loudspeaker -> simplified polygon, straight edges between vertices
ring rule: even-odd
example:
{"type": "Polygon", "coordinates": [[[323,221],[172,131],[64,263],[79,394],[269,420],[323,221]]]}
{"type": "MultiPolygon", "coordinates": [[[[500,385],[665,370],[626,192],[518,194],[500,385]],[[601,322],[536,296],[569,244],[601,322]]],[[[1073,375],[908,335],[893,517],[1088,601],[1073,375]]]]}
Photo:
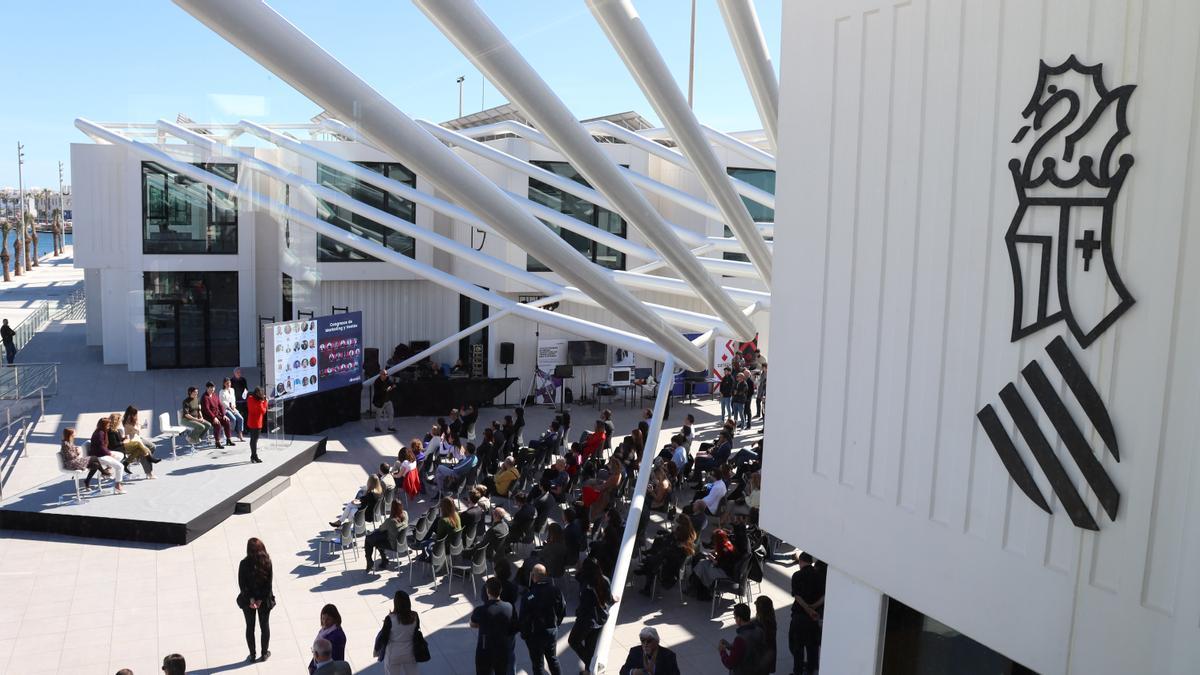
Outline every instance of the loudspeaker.
{"type": "Polygon", "coordinates": [[[378,348],[368,347],[363,350],[363,369],[365,377],[370,377],[378,373],[380,369],[379,352],[378,348]]]}
{"type": "Polygon", "coordinates": [[[499,346],[499,361],[501,365],[511,365],[514,363],[515,351],[515,345],[511,342],[502,342],[499,346]]]}

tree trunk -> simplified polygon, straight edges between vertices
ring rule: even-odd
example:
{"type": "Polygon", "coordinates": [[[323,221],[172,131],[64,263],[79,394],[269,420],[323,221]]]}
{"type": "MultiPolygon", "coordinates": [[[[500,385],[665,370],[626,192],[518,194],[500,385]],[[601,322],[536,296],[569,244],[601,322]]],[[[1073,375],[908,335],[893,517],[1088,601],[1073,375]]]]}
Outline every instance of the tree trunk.
{"type": "Polygon", "coordinates": [[[14,253],[15,255],[13,267],[14,276],[21,276],[23,271],[22,268],[22,250],[23,250],[21,234],[19,230],[17,232],[17,236],[14,242],[14,253]]]}
{"type": "Polygon", "coordinates": [[[7,248],[6,234],[3,248],[0,248],[0,265],[2,265],[3,275],[3,280],[7,282],[11,281],[10,268],[9,270],[10,257],[7,248]]]}
{"type": "Polygon", "coordinates": [[[38,246],[38,239],[39,239],[35,225],[31,225],[30,229],[32,242],[31,247],[33,258],[33,266],[39,266],[40,262],[38,259],[38,251],[40,250],[38,246]]]}

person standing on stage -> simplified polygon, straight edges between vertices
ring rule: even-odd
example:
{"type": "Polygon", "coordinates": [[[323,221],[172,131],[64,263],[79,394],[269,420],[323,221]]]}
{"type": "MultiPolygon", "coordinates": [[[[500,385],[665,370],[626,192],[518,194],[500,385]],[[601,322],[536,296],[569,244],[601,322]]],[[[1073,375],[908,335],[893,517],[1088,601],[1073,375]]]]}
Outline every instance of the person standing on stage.
{"type": "Polygon", "coordinates": [[[386,368],[381,368],[378,376],[372,387],[372,405],[375,409],[376,420],[375,427],[375,432],[381,432],[380,421],[386,421],[388,431],[396,431],[392,426],[393,405],[390,396],[396,385],[390,381],[386,368]]]}
{"type": "Polygon", "coordinates": [[[257,446],[263,427],[266,413],[269,403],[267,398],[260,387],[255,387],[252,394],[248,398],[246,402],[247,409],[246,424],[250,437],[251,463],[262,463],[257,453],[257,446]]]}
{"type": "Polygon", "coordinates": [[[239,367],[233,370],[233,374],[230,379],[235,395],[237,410],[244,418],[248,409],[247,402],[249,387],[247,379],[243,376],[242,369],[239,367]]]}

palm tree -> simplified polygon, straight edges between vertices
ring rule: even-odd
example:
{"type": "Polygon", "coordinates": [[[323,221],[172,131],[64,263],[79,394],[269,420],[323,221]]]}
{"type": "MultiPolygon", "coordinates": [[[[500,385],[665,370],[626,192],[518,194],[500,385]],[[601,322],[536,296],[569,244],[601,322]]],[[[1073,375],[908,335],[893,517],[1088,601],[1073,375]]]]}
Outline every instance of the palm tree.
{"type": "Polygon", "coordinates": [[[23,241],[21,221],[14,222],[9,222],[9,229],[15,232],[14,242],[13,276],[22,276],[22,261],[23,241]]]}
{"type": "Polygon", "coordinates": [[[32,255],[32,264],[35,266],[39,266],[39,254],[37,225],[36,221],[31,216],[31,220],[29,230],[32,242],[29,248],[32,255]]]}
{"type": "Polygon", "coordinates": [[[51,232],[54,251],[54,255],[61,255],[63,252],[62,235],[63,231],[62,214],[61,208],[55,208],[52,213],[52,227],[51,232]]]}
{"type": "Polygon", "coordinates": [[[26,211],[24,215],[24,258],[25,270],[29,272],[36,263],[36,254],[32,249],[32,244],[34,240],[35,220],[32,212],[26,211]]]}
{"type": "Polygon", "coordinates": [[[11,281],[11,277],[9,268],[10,256],[7,246],[7,241],[9,234],[13,228],[11,221],[8,219],[0,219],[0,265],[3,271],[3,280],[7,282],[11,281]]]}

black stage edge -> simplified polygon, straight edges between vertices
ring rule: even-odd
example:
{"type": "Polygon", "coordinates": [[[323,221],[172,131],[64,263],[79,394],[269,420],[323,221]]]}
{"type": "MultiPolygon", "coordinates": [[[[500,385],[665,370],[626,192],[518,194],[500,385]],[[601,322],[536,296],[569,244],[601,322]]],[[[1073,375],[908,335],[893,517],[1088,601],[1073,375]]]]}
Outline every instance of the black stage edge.
{"type": "MultiPolygon", "coordinates": [[[[293,457],[281,459],[264,474],[237,487],[235,491],[221,498],[187,521],[169,522],[151,520],[153,513],[144,513],[146,520],[131,518],[96,516],[70,512],[69,508],[50,507],[66,513],[56,513],[12,507],[26,495],[45,490],[45,485],[17,495],[0,508],[0,529],[44,532],[81,537],[180,545],[187,544],[218,525],[233,514],[237,501],[278,476],[289,476],[326,453],[326,437],[316,439],[295,440],[303,446],[293,457]]],[[[70,491],[67,478],[50,483],[70,491]]],[[[134,491],[142,487],[142,481],[136,481],[126,486],[127,491],[134,491]]],[[[153,483],[164,484],[173,479],[168,473],[153,483]]],[[[171,462],[165,461],[156,465],[170,472],[171,462]]],[[[127,496],[103,496],[88,499],[123,499],[127,496]]],[[[273,453],[278,451],[262,449],[266,439],[260,443],[260,451],[273,453]]],[[[204,457],[208,451],[200,450],[195,456],[204,457]]],[[[180,462],[187,462],[187,456],[181,456],[180,462]]],[[[186,494],[180,494],[181,498],[192,498],[186,494]]],[[[210,470],[221,470],[219,465],[210,470]]]]}
{"type": "Polygon", "coordinates": [[[360,404],[362,387],[358,384],[324,392],[310,394],[283,402],[284,413],[283,424],[285,433],[299,435],[316,435],[323,431],[361,418],[360,404]]]}
{"type": "Polygon", "coordinates": [[[398,416],[431,415],[436,416],[446,416],[451,409],[468,403],[479,406],[489,405],[519,378],[432,378],[409,381],[394,379],[395,385],[392,395],[394,414],[398,416]]]}

